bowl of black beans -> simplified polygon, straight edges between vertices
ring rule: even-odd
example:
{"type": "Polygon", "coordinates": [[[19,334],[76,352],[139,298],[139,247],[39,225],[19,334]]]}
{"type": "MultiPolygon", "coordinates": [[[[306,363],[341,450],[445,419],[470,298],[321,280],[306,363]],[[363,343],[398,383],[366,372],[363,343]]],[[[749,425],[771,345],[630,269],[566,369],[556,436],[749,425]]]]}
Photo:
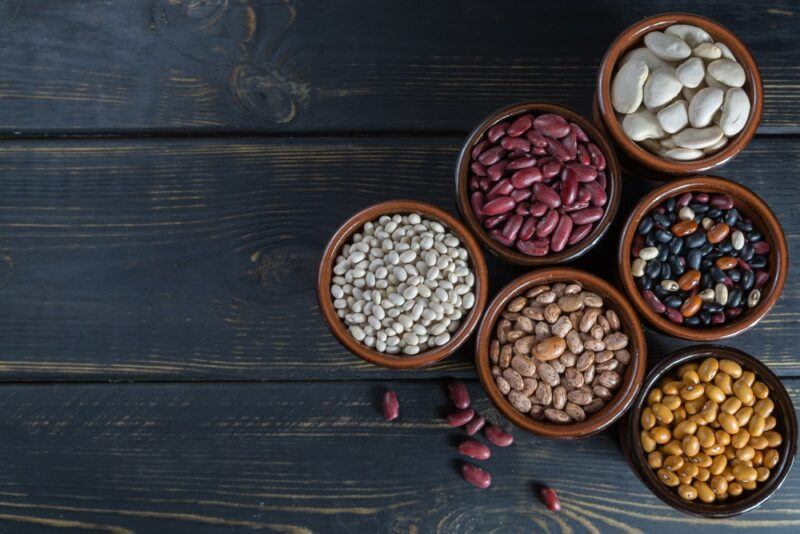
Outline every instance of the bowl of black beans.
{"type": "Polygon", "coordinates": [[[618,252],[619,273],[623,287],[637,311],[654,327],[672,336],[695,341],[713,341],[733,336],[755,325],[775,304],[784,286],[788,270],[788,249],[784,233],[775,215],[759,196],[740,184],[714,176],[693,176],[671,182],[651,192],[639,202],[626,222],[618,252]]]}

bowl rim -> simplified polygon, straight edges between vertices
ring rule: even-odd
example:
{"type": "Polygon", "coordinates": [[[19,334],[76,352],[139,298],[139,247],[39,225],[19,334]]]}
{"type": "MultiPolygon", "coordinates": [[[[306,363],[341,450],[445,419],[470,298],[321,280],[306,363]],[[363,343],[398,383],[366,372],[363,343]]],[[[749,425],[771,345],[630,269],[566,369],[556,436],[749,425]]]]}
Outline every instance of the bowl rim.
{"type": "Polygon", "coordinates": [[[449,356],[464,344],[477,326],[488,298],[489,287],[487,269],[480,246],[470,233],[459,220],[440,208],[426,202],[404,199],[395,199],[374,204],[363,209],[348,218],[336,231],[328,242],[321,257],[317,280],[317,297],[322,316],[329,329],[339,342],[352,353],[365,361],[384,367],[394,369],[409,369],[430,365],[449,356]],[[410,356],[385,354],[370,348],[355,340],[349,333],[333,307],[330,290],[334,260],[343,246],[348,243],[352,235],[362,228],[365,223],[376,219],[380,216],[398,213],[417,213],[440,222],[456,234],[469,253],[475,277],[475,303],[470,311],[448,343],[439,347],[410,356]]]}
{"type": "Polygon", "coordinates": [[[737,348],[708,344],[685,347],[671,353],[655,366],[648,375],[627,415],[627,419],[621,427],[622,437],[620,441],[631,468],[652,493],[662,501],[677,510],[687,514],[708,518],[723,518],[738,515],[759,507],[776,493],[787,478],[795,459],[797,446],[797,422],[795,410],[791,398],[781,380],[764,364],[757,358],[737,348]],[[710,504],[682,500],[674,490],[659,482],[646,460],[644,451],[638,446],[640,430],[640,416],[649,393],[655,384],[671,371],[684,363],[710,357],[733,359],[755,373],[758,379],[767,384],[773,393],[770,397],[781,412],[783,423],[785,427],[783,449],[775,475],[743,499],[738,499],[718,504],[710,504]]]}
{"type": "Polygon", "coordinates": [[[608,133],[624,155],[632,158],[640,165],[668,175],[683,175],[704,172],[724,164],[741,152],[754,136],[762,116],[764,96],[762,78],[757,64],[750,50],[736,35],[723,25],[707,17],[683,12],[668,12],[645,18],[633,24],[621,32],[612,43],[603,57],[598,70],[596,89],[596,101],[600,117],[608,133]],[[677,23],[692,24],[703,29],[728,47],[743,67],[746,75],[745,87],[751,100],[751,112],[746,125],[726,147],[709,157],[686,162],[673,161],[652,153],[629,139],[624,133],[611,105],[610,87],[616,65],[620,58],[638,43],[644,34],[677,23]]]}
{"type": "Polygon", "coordinates": [[[624,225],[617,252],[618,272],[621,284],[631,303],[650,325],[671,336],[693,341],[713,341],[728,338],[752,328],[771,310],[780,296],[785,285],[789,267],[788,248],[780,222],[770,208],[755,192],[740,184],[724,178],[708,175],[699,175],[681,178],[667,183],[646,194],[635,206],[624,225]],[[748,216],[758,218],[758,227],[764,232],[770,243],[769,263],[772,274],[769,281],[762,289],[762,297],[756,309],[743,314],[735,320],[713,328],[692,328],[676,324],[650,309],[638,289],[631,273],[630,253],[636,229],[643,216],[663,201],[688,191],[723,193],[734,198],[738,210],[748,216]]]}
{"type": "Polygon", "coordinates": [[[647,360],[647,346],[645,336],[637,315],[622,293],[606,281],[588,272],[577,269],[564,267],[551,267],[530,272],[513,280],[500,290],[487,308],[476,336],[475,362],[481,385],[492,403],[499,412],[519,428],[544,437],[562,439],[578,439],[588,437],[601,432],[621,417],[633,401],[643,381],[647,360]],[[489,361],[489,347],[495,325],[508,301],[534,285],[579,281],[586,289],[596,292],[611,302],[611,307],[617,312],[629,338],[629,349],[632,358],[626,369],[623,383],[612,400],[598,412],[587,417],[584,421],[567,425],[561,425],[533,419],[517,411],[499,391],[491,374],[491,365],[489,361]]]}
{"type": "Polygon", "coordinates": [[[456,204],[460,215],[469,229],[491,253],[509,263],[532,267],[564,263],[577,259],[596,246],[608,231],[619,208],[622,184],[620,165],[613,145],[605,135],[590,121],[571,108],[558,104],[540,101],[526,101],[512,104],[493,111],[470,132],[460,150],[454,172],[456,204]],[[581,127],[589,137],[591,142],[595,144],[603,151],[606,161],[607,194],[608,198],[603,216],[589,234],[577,244],[569,246],[559,252],[539,257],[525,255],[492,239],[480,223],[472,210],[467,185],[471,152],[477,141],[491,126],[506,119],[526,112],[558,114],[581,127]]]}

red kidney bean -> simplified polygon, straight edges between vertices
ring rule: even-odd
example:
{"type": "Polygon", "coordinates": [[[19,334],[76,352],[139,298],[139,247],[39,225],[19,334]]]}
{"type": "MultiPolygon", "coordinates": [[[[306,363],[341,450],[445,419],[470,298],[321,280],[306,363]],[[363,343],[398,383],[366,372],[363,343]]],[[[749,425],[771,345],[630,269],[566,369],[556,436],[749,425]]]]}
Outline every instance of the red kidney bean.
{"type": "Polygon", "coordinates": [[[467,389],[464,383],[456,380],[451,380],[447,382],[449,396],[454,406],[459,409],[465,409],[469,407],[470,403],[470,397],[467,389]]]}
{"type": "Polygon", "coordinates": [[[589,201],[576,200],[573,204],[567,205],[562,205],[561,211],[565,213],[570,213],[582,210],[589,207],[590,203],[589,201]]]}
{"type": "Polygon", "coordinates": [[[737,258],[737,267],[744,270],[752,270],[752,267],[747,262],[740,258],[737,258]]]}
{"type": "Polygon", "coordinates": [[[465,409],[458,409],[454,411],[447,415],[447,420],[448,424],[452,427],[456,427],[463,426],[473,418],[475,414],[474,410],[471,408],[467,408],[465,409]]]}
{"type": "Polygon", "coordinates": [[[495,144],[499,139],[505,135],[509,125],[507,122],[502,122],[497,124],[490,128],[487,132],[487,138],[490,143],[495,144]]]}
{"type": "Polygon", "coordinates": [[[483,193],[479,191],[474,191],[470,197],[470,201],[473,211],[478,218],[482,218],[484,216],[482,211],[482,207],[485,202],[485,197],[483,193]]]}
{"type": "Polygon", "coordinates": [[[573,212],[570,216],[575,224],[584,224],[596,222],[602,218],[604,211],[602,208],[596,207],[589,207],[573,212]]]}
{"type": "Polygon", "coordinates": [[[567,243],[569,245],[573,245],[577,243],[583,239],[589,234],[592,229],[593,224],[589,223],[589,224],[580,225],[573,228],[567,243]]]}
{"type": "Polygon", "coordinates": [[[473,175],[471,175],[468,181],[468,186],[469,190],[474,191],[478,189],[479,189],[479,180],[477,176],[473,175]]]}
{"type": "Polygon", "coordinates": [[[768,254],[770,251],[770,245],[765,241],[758,241],[752,245],[755,254],[762,255],[768,254]]]}
{"type": "Polygon", "coordinates": [[[526,155],[517,159],[510,161],[505,169],[509,171],[514,171],[522,169],[529,168],[535,166],[537,162],[536,158],[526,155]]]}
{"type": "Polygon", "coordinates": [[[515,201],[515,202],[519,203],[526,200],[531,197],[532,193],[528,187],[527,189],[515,189],[509,194],[515,201]]]}
{"type": "Polygon", "coordinates": [[[542,173],[538,167],[529,167],[514,172],[511,178],[511,182],[514,188],[520,189],[529,187],[535,183],[542,181],[542,173]]]}
{"type": "Polygon", "coordinates": [[[734,204],[732,199],[726,195],[720,194],[712,194],[709,199],[709,204],[713,207],[719,209],[731,209],[734,204]]]}
{"type": "Polygon", "coordinates": [[[474,146],[471,152],[471,159],[474,160],[484,151],[491,145],[488,139],[485,139],[474,146]]]}
{"type": "Polygon", "coordinates": [[[592,160],[592,165],[599,171],[604,170],[606,166],[606,161],[604,155],[597,145],[590,142],[586,145],[592,160]]]}
{"type": "Polygon", "coordinates": [[[562,143],[568,154],[568,160],[574,160],[577,155],[577,138],[575,132],[571,132],[562,139],[562,143]]]}
{"type": "Polygon", "coordinates": [[[539,219],[535,217],[528,217],[524,222],[520,228],[517,238],[524,241],[529,240],[534,234],[539,219]]]}
{"type": "Polygon", "coordinates": [[[714,324],[721,324],[725,322],[725,314],[722,312],[716,312],[711,315],[711,323],[714,324]]]}
{"type": "Polygon", "coordinates": [[[490,216],[504,213],[513,209],[515,205],[514,200],[510,197],[506,196],[502,196],[489,201],[482,208],[483,213],[490,216]]]}
{"type": "Polygon", "coordinates": [[[488,488],[491,484],[491,476],[489,473],[478,467],[468,463],[464,463],[462,466],[462,475],[465,480],[471,484],[481,489],[488,488]]]}
{"type": "Polygon", "coordinates": [[[591,195],[589,191],[585,188],[585,184],[579,187],[576,199],[579,202],[591,202],[591,195]]]}
{"type": "Polygon", "coordinates": [[[541,239],[537,239],[535,240],[517,241],[517,247],[520,252],[532,256],[545,256],[549,251],[549,241],[541,239]]]}
{"type": "Polygon", "coordinates": [[[559,160],[563,162],[571,160],[570,153],[567,147],[560,141],[551,137],[547,137],[548,144],[546,148],[548,154],[559,160]]]}
{"type": "Polygon", "coordinates": [[[729,288],[733,288],[734,284],[732,279],[731,278],[726,276],[726,277],[723,278],[722,282],[725,286],[729,288]]]}
{"type": "MultiPolygon", "coordinates": [[[[515,207],[514,211],[515,213],[524,217],[529,214],[529,210],[531,206],[529,202],[522,201],[518,201],[515,207]]],[[[530,191],[527,192],[530,193],[530,191]]]]}
{"type": "Polygon", "coordinates": [[[762,270],[756,270],[754,280],[754,288],[761,289],[766,283],[769,279],[769,272],[762,270]]]}
{"type": "Polygon", "coordinates": [[[512,184],[510,179],[506,178],[496,183],[487,194],[487,200],[492,200],[499,197],[506,197],[513,191],[514,187],[512,184]]]}
{"type": "Polygon", "coordinates": [[[590,155],[588,151],[583,144],[579,144],[577,148],[577,156],[576,158],[578,162],[584,165],[591,165],[591,159],[590,155]]]}
{"type": "Polygon", "coordinates": [[[511,247],[514,245],[514,241],[509,239],[504,236],[500,228],[494,228],[489,231],[490,237],[496,241],[506,246],[511,247]]]}
{"type": "Polygon", "coordinates": [[[555,252],[559,252],[564,249],[570,236],[573,226],[573,222],[570,216],[566,215],[562,215],[551,237],[550,244],[550,249],[555,252]]]}
{"type": "Polygon", "coordinates": [[[531,148],[530,142],[526,138],[512,137],[507,137],[502,139],[501,146],[505,149],[509,151],[519,151],[525,153],[530,152],[531,148]]]}
{"type": "Polygon", "coordinates": [[[535,217],[540,217],[544,215],[547,211],[549,209],[547,205],[540,202],[532,204],[530,210],[530,214],[535,217]]]}
{"type": "Polygon", "coordinates": [[[709,202],[709,195],[706,193],[698,193],[694,194],[694,201],[700,203],[705,203],[709,202]]]}
{"type": "Polygon", "coordinates": [[[574,122],[569,122],[570,128],[576,135],[577,139],[583,143],[588,143],[590,140],[588,136],[582,128],[574,122]]]}
{"type": "Polygon", "coordinates": [[[563,180],[560,194],[562,202],[562,205],[568,205],[573,203],[576,199],[579,186],[579,182],[573,173],[566,173],[566,176],[563,180]]]}
{"type": "Polygon", "coordinates": [[[547,152],[546,147],[533,147],[531,151],[531,153],[537,156],[543,156],[547,155],[547,152]]]}
{"type": "Polygon", "coordinates": [[[470,169],[475,175],[483,177],[487,175],[487,171],[485,167],[480,163],[475,161],[470,164],[470,169]]]}
{"type": "Polygon", "coordinates": [[[566,164],[566,168],[573,173],[574,173],[578,181],[583,182],[593,182],[597,177],[597,170],[593,167],[579,163],[572,162],[566,164]]]}
{"type": "Polygon", "coordinates": [[[598,174],[596,181],[602,188],[606,189],[607,187],[607,180],[606,175],[604,171],[599,171],[598,174]]]}
{"type": "Polygon", "coordinates": [[[547,163],[540,167],[542,175],[544,180],[548,180],[559,174],[561,172],[562,166],[561,162],[555,161],[547,163]]]}
{"type": "Polygon", "coordinates": [[[727,320],[731,320],[739,317],[743,313],[744,309],[743,307],[736,307],[732,308],[727,308],[723,311],[727,320]]]}
{"type": "Polygon", "coordinates": [[[655,312],[659,314],[664,313],[666,307],[651,290],[646,290],[641,293],[646,302],[655,312]]]}
{"type": "Polygon", "coordinates": [[[458,447],[458,451],[462,454],[476,460],[488,460],[491,456],[491,452],[488,446],[473,439],[468,439],[461,442],[458,447]]]}
{"type": "Polygon", "coordinates": [[[523,151],[519,150],[515,150],[517,151],[510,152],[507,157],[510,160],[518,159],[522,157],[526,157],[529,155],[528,152],[523,151]]]}
{"type": "Polygon", "coordinates": [[[508,160],[502,160],[486,168],[486,175],[491,181],[495,182],[501,179],[503,174],[508,166],[509,162],[508,160]]]}
{"type": "Polygon", "coordinates": [[[678,208],[687,206],[692,200],[692,192],[685,192],[678,197],[676,201],[676,205],[678,208]]]}
{"type": "Polygon", "coordinates": [[[535,183],[533,189],[533,193],[537,200],[545,204],[551,208],[558,208],[561,204],[560,196],[550,187],[541,183],[535,183]]]}
{"type": "Polygon", "coordinates": [[[484,222],[484,226],[488,229],[492,229],[496,227],[505,221],[511,214],[507,212],[491,217],[487,218],[484,222]]]}
{"type": "Polygon", "coordinates": [[[530,130],[526,133],[526,137],[530,142],[532,146],[538,148],[542,148],[546,147],[547,143],[546,138],[540,133],[535,130],[530,130]]]}
{"type": "Polygon", "coordinates": [[[384,393],[383,398],[383,412],[385,420],[390,421],[396,419],[399,415],[399,403],[397,399],[396,395],[393,391],[389,390],[384,393]]]}
{"type": "Polygon", "coordinates": [[[505,156],[506,152],[503,148],[499,146],[494,147],[489,149],[482,153],[478,158],[479,162],[484,165],[491,165],[495,163],[501,159],[505,156]]]}
{"type": "Polygon", "coordinates": [[[544,135],[555,139],[559,139],[569,134],[570,130],[570,126],[564,118],[559,115],[553,114],[544,114],[537,116],[533,123],[535,130],[544,135]]]}
{"type": "Polygon", "coordinates": [[[594,182],[588,182],[584,184],[584,188],[589,192],[591,199],[592,205],[599,207],[605,206],[607,202],[607,195],[605,189],[599,186],[596,181],[594,182]]]}
{"type": "Polygon", "coordinates": [[[504,237],[511,241],[515,241],[523,221],[523,216],[515,214],[508,219],[503,228],[502,233],[504,237]]]}
{"type": "Polygon", "coordinates": [[[677,324],[682,324],[683,320],[683,316],[678,309],[670,307],[665,307],[666,313],[667,318],[673,322],[677,324]]]}
{"type": "Polygon", "coordinates": [[[542,218],[537,225],[535,235],[538,237],[543,238],[548,236],[552,233],[559,221],[559,214],[556,210],[552,209],[548,211],[547,215],[542,218]]]}
{"type": "Polygon", "coordinates": [[[514,440],[512,435],[506,432],[500,427],[496,425],[489,425],[484,431],[486,437],[489,442],[500,447],[506,447],[511,445],[514,440]]]}
{"type": "Polygon", "coordinates": [[[485,177],[480,179],[479,183],[479,187],[481,191],[486,192],[490,189],[491,185],[492,184],[488,178],[485,177]]]}
{"type": "Polygon", "coordinates": [[[560,501],[555,491],[551,488],[542,488],[540,491],[540,495],[546,506],[549,511],[558,512],[561,508],[560,501]]]}
{"type": "Polygon", "coordinates": [[[518,137],[524,134],[532,127],[533,123],[533,116],[529,114],[525,114],[520,116],[512,122],[507,131],[507,135],[514,137],[518,137]]]}
{"type": "Polygon", "coordinates": [[[485,423],[485,419],[480,415],[476,415],[465,427],[466,433],[471,436],[475,434],[484,427],[485,423]]]}

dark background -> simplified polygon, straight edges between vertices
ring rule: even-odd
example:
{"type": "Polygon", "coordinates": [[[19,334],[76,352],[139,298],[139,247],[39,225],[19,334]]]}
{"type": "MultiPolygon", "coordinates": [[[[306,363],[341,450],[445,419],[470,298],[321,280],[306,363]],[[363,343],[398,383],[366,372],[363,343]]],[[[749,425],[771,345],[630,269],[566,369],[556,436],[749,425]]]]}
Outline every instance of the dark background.
{"type": "MultiPolygon", "coordinates": [[[[764,76],[765,110],[757,137],[735,160],[715,172],[756,190],[781,218],[793,257],[799,242],[800,84],[800,6],[795,2],[504,2],[246,1],[242,0],[0,1],[0,370],[0,531],[70,529],[207,532],[256,529],[281,532],[530,532],[648,532],[697,527],[709,532],[754,528],[791,532],[800,528],[800,475],[793,475],[767,506],[737,519],[709,522],[681,515],[664,506],[636,479],[619,452],[615,430],[585,441],[561,444],[514,431],[518,441],[486,462],[495,484],[483,493],[461,481],[455,447],[463,434],[447,428],[440,417],[447,406],[443,377],[466,379],[478,409],[498,420],[475,379],[471,343],[440,365],[413,372],[393,372],[368,365],[345,351],[325,329],[315,298],[315,273],[325,241],[348,216],[371,203],[403,197],[430,201],[455,213],[451,176],[459,148],[471,128],[493,109],[524,99],[564,103],[589,116],[598,62],[615,36],[637,19],[665,11],[690,11],[716,18],[750,46],[764,76]],[[398,391],[402,416],[392,424],[382,421],[378,399],[386,386],[398,391]],[[562,496],[562,513],[548,513],[533,492],[538,483],[552,484],[562,496]]],[[[725,343],[757,355],[782,378],[795,400],[800,396],[800,297],[794,268],[778,305],[756,328],[725,343]]],[[[618,223],[594,252],[574,264],[612,278],[619,224],[637,198],[653,185],[627,176],[618,223]]],[[[651,364],[684,343],[647,331],[651,364]]],[[[489,260],[493,290],[525,271],[489,260]]]]}

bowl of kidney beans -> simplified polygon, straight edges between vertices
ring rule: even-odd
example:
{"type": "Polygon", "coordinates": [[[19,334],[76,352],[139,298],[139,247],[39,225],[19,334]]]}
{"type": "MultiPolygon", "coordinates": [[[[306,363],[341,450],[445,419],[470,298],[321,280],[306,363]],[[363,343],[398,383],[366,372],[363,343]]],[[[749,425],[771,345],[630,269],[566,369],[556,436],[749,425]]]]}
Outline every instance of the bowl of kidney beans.
{"type": "Polygon", "coordinates": [[[718,340],[735,335],[755,325],[775,304],[784,286],[788,270],[788,249],[783,231],[775,215],[761,198],[744,186],[722,178],[707,176],[694,176],[672,182],[649,193],[637,205],[625,225],[618,253],[621,282],[637,310],[655,327],[670,335],[696,341],[718,340]]]}
{"type": "Polygon", "coordinates": [[[529,102],[513,105],[494,112],[472,131],[461,150],[455,172],[457,204],[462,217],[475,235],[491,252],[510,263],[532,266],[567,262],[579,257],[599,242],[607,230],[618,209],[621,185],[619,164],[608,140],[587,120],[568,108],[553,104],[529,102]]]}

